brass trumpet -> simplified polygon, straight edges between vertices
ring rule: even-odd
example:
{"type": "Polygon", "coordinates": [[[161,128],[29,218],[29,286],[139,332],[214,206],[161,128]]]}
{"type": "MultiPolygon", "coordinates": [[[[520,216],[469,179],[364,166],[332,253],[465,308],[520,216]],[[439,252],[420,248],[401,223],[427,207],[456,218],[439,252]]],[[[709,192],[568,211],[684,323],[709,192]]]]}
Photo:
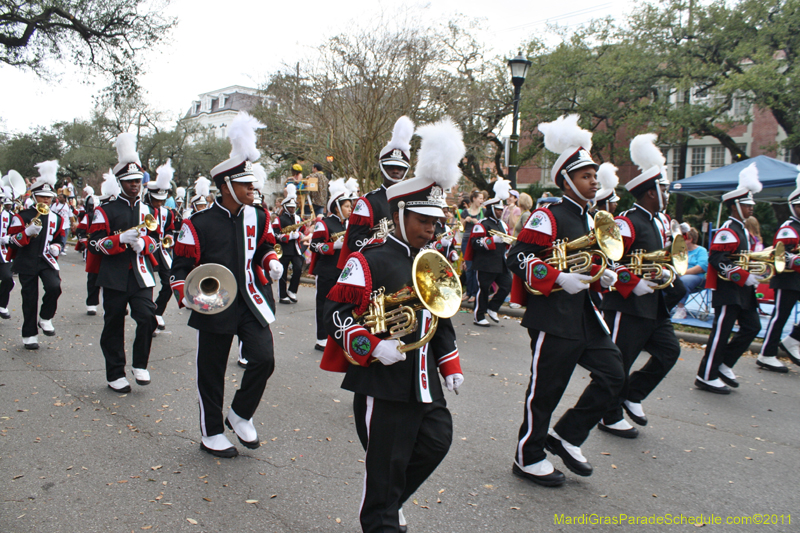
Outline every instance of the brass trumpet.
{"type": "MultiPolygon", "coordinates": [[[[620,259],[624,252],[624,246],[620,231],[615,222],[613,215],[606,211],[601,210],[594,216],[594,229],[587,234],[573,241],[557,241],[550,249],[550,256],[543,261],[554,268],[563,272],[590,274],[595,257],[600,259],[600,269],[586,284],[591,284],[599,279],[605,270],[608,260],[616,261],[620,259]]],[[[540,291],[535,290],[526,282],[526,290],[535,295],[543,295],[540,291]]],[[[555,287],[551,292],[564,290],[560,287],[555,287]]]]}
{"type": "MultiPolygon", "coordinates": [[[[762,282],[766,282],[776,275],[782,273],[785,268],[785,250],[783,242],[779,241],[775,247],[770,247],[758,252],[747,252],[739,254],[731,254],[736,265],[754,275],[763,276],[762,282]]],[[[719,272],[719,278],[729,281],[731,279],[719,272]]]]}
{"type": "Polygon", "coordinates": [[[33,219],[29,222],[28,226],[33,225],[41,227],[42,223],[39,217],[43,215],[47,216],[49,214],[50,210],[48,205],[43,203],[37,203],[35,207],[37,211],[37,213],[33,219]]]}
{"type": "Polygon", "coordinates": [[[329,241],[333,242],[344,236],[346,233],[346,231],[347,230],[332,234],[329,237],[329,241]]]}
{"type": "Polygon", "coordinates": [[[671,246],[654,252],[635,251],[628,256],[629,262],[625,265],[634,275],[651,279],[657,279],[661,277],[662,269],[667,269],[670,274],[666,282],[653,287],[654,291],[664,289],[672,284],[676,276],[684,275],[688,267],[688,255],[685,242],[681,234],[673,235],[673,241],[671,246]]]}
{"type": "Polygon", "coordinates": [[[280,234],[284,235],[290,233],[303,226],[305,226],[316,220],[315,218],[311,218],[306,220],[299,223],[284,227],[280,230],[280,234]]]}
{"type": "Polygon", "coordinates": [[[277,259],[280,260],[282,256],[282,246],[278,243],[276,243],[273,247],[273,249],[277,256],[277,259]]]}
{"type": "MultiPolygon", "coordinates": [[[[390,295],[385,295],[383,286],[372,293],[368,309],[363,315],[353,317],[373,334],[384,339],[399,339],[418,330],[419,325],[416,316],[416,312],[423,309],[430,311],[432,319],[429,329],[421,339],[412,343],[400,345],[399,350],[404,353],[415,350],[430,341],[438,326],[438,320],[452,317],[460,309],[462,290],[458,275],[444,256],[434,250],[427,249],[420,252],[415,259],[412,268],[413,286],[408,286],[390,295]]],[[[352,364],[358,363],[345,351],[346,356],[352,364]]]]}
{"type": "Polygon", "coordinates": [[[174,239],[171,235],[167,235],[161,239],[161,247],[164,249],[168,249],[174,246],[174,239]]]}
{"type": "Polygon", "coordinates": [[[149,232],[157,231],[158,225],[157,221],[153,215],[147,214],[144,219],[144,222],[138,225],[133,227],[126,230],[119,230],[114,233],[119,234],[124,233],[127,231],[134,230],[138,231],[144,228],[149,232]]]}
{"type": "Polygon", "coordinates": [[[507,245],[511,245],[517,241],[517,238],[508,234],[501,232],[497,230],[489,230],[488,233],[493,236],[495,235],[499,236],[503,238],[503,242],[507,245]]]}

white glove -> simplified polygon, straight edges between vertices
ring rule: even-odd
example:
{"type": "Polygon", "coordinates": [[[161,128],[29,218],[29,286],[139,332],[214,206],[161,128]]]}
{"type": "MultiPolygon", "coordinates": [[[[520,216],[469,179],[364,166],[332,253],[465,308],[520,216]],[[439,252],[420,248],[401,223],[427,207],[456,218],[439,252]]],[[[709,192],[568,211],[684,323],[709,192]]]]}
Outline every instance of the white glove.
{"type": "Polygon", "coordinates": [[[277,260],[269,260],[269,274],[273,281],[279,280],[283,274],[284,268],[282,264],[277,260]]]}
{"type": "Polygon", "coordinates": [[[445,237],[441,239],[441,242],[442,246],[446,248],[450,246],[452,242],[452,239],[445,237]]]}
{"type": "Polygon", "coordinates": [[[669,269],[662,267],[661,278],[659,279],[663,280],[667,280],[671,275],[671,271],[669,269]]]}
{"type": "Polygon", "coordinates": [[[57,257],[58,257],[61,251],[60,245],[52,244],[50,245],[49,246],[49,251],[52,256],[57,257]]]}
{"type": "Polygon", "coordinates": [[[583,290],[588,289],[591,276],[581,274],[561,272],[557,277],[556,281],[564,290],[570,294],[576,294],[583,290]]]}
{"type": "Polygon", "coordinates": [[[338,238],[333,244],[334,249],[337,250],[341,249],[343,246],[343,238],[338,238]]]}
{"type": "Polygon", "coordinates": [[[636,286],[632,291],[634,295],[638,296],[642,296],[648,294],[652,294],[654,291],[653,287],[657,286],[658,284],[654,282],[645,279],[641,279],[636,286]]]}
{"type": "Polygon", "coordinates": [[[299,238],[300,236],[300,234],[298,230],[294,230],[296,231],[292,231],[289,235],[289,240],[295,240],[299,238]]]}
{"type": "Polygon", "coordinates": [[[137,254],[139,254],[144,250],[145,244],[144,240],[142,238],[138,238],[130,245],[132,250],[137,254]]]}
{"type": "Polygon", "coordinates": [[[503,237],[495,234],[492,238],[495,244],[503,243],[504,241],[503,237]]]}
{"type": "Polygon", "coordinates": [[[602,288],[608,288],[612,286],[617,282],[618,276],[615,271],[610,269],[606,268],[601,276],[600,281],[602,288]]]}
{"type": "Polygon", "coordinates": [[[25,228],[25,233],[27,236],[32,237],[36,236],[41,232],[42,228],[43,227],[33,224],[31,224],[25,228]]]}
{"type": "Polygon", "coordinates": [[[129,229],[122,233],[119,238],[119,242],[122,244],[126,244],[131,245],[139,239],[139,231],[134,229],[129,229]]]}
{"type": "Polygon", "coordinates": [[[0,245],[1,245],[5,246],[9,244],[10,238],[10,236],[2,236],[4,237],[0,237],[0,245]]]}
{"type": "Polygon", "coordinates": [[[464,376],[460,373],[455,373],[445,377],[446,386],[449,391],[453,391],[458,389],[462,385],[464,380],[464,376]]]}
{"type": "Polygon", "coordinates": [[[400,343],[397,339],[381,340],[372,353],[372,356],[379,360],[383,364],[387,366],[406,360],[406,355],[398,350],[400,343]]]}
{"type": "Polygon", "coordinates": [[[756,275],[752,274],[747,277],[747,278],[745,282],[745,286],[750,287],[756,287],[763,281],[763,277],[756,275]]]}

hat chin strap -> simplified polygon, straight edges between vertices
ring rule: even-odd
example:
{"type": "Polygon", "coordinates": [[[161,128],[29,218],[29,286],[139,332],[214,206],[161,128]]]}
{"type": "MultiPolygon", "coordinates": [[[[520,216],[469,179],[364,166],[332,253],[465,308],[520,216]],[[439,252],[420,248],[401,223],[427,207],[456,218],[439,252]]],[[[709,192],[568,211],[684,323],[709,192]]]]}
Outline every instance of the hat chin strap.
{"type": "Polygon", "coordinates": [[[741,209],[739,199],[735,200],[735,204],[741,221],[743,222],[745,221],[745,217],[744,217],[741,209]]]}
{"type": "Polygon", "coordinates": [[[386,179],[393,183],[398,183],[404,180],[407,174],[409,169],[407,167],[405,170],[402,175],[399,179],[395,179],[391,178],[385,170],[382,162],[379,165],[381,172],[385,179],[386,179]]]}
{"type": "Polygon", "coordinates": [[[237,196],[232,186],[232,184],[230,179],[231,178],[226,176],[225,178],[225,182],[233,198],[238,205],[243,205],[243,202],[240,201],[237,196]]]}
{"type": "Polygon", "coordinates": [[[402,237],[405,243],[410,245],[409,241],[408,241],[405,229],[404,218],[404,205],[400,207],[399,208],[399,221],[401,232],[402,237]]]}
{"type": "Polygon", "coordinates": [[[577,189],[566,171],[563,168],[560,173],[561,173],[562,177],[566,180],[569,185],[574,193],[582,200],[588,203],[591,201],[582,195],[577,189]]]}

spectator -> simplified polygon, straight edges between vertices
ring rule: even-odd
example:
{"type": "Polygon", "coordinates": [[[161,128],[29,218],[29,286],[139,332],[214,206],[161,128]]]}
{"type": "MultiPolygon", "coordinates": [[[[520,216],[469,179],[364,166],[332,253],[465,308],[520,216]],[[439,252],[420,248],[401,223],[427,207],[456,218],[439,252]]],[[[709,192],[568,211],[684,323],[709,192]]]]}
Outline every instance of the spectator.
{"type": "MultiPolygon", "coordinates": [[[[468,240],[471,234],[473,226],[484,218],[484,211],[481,206],[485,197],[483,192],[476,189],[470,195],[470,203],[468,207],[461,212],[461,219],[464,226],[461,249],[463,254],[466,249],[468,240]]],[[[466,292],[464,296],[471,303],[475,302],[475,297],[478,291],[478,284],[476,271],[472,270],[472,261],[463,261],[463,268],[465,272],[466,282],[466,292]]]]}
{"type": "Polygon", "coordinates": [[[750,245],[751,251],[756,252],[762,251],[764,249],[762,237],[761,236],[760,225],[758,221],[754,216],[749,216],[745,222],[745,228],[750,236],[750,245]]]}
{"type": "Polygon", "coordinates": [[[519,192],[513,189],[509,191],[509,197],[506,201],[506,205],[501,216],[503,222],[505,222],[509,229],[511,235],[515,235],[515,229],[521,214],[521,208],[517,205],[519,200],[519,192]]]}
{"type": "Polygon", "coordinates": [[[328,197],[328,180],[323,171],[323,167],[319,164],[315,163],[313,166],[313,172],[307,178],[316,178],[318,181],[318,190],[310,192],[310,197],[314,210],[315,215],[319,216],[325,214],[325,206],[327,205],[328,197]]]}
{"type": "Polygon", "coordinates": [[[697,244],[699,237],[697,230],[691,227],[684,222],[681,226],[681,230],[687,246],[688,256],[688,268],[685,274],[680,278],[686,289],[686,293],[677,305],[673,318],[678,319],[686,318],[687,315],[685,307],[685,303],[688,296],[704,283],[708,266],[708,253],[707,249],[697,244]]]}
{"type": "Polygon", "coordinates": [[[519,234],[530,216],[533,205],[533,201],[530,195],[526,193],[521,193],[519,196],[519,207],[521,211],[521,214],[513,231],[515,236],[519,234]]]}

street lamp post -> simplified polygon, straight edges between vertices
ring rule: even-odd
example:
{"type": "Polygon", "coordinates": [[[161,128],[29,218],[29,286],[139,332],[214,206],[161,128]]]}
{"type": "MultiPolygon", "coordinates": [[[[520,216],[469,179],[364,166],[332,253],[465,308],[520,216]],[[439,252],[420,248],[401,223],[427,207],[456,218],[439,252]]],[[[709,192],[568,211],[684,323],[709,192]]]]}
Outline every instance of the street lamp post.
{"type": "Polygon", "coordinates": [[[521,87],[525,80],[527,72],[532,63],[528,60],[519,52],[518,56],[507,61],[511,74],[511,78],[514,89],[513,111],[512,134],[510,138],[510,149],[508,171],[508,175],[512,188],[516,190],[517,184],[518,156],[518,146],[519,136],[517,130],[517,125],[519,110],[519,106],[521,87]]]}

